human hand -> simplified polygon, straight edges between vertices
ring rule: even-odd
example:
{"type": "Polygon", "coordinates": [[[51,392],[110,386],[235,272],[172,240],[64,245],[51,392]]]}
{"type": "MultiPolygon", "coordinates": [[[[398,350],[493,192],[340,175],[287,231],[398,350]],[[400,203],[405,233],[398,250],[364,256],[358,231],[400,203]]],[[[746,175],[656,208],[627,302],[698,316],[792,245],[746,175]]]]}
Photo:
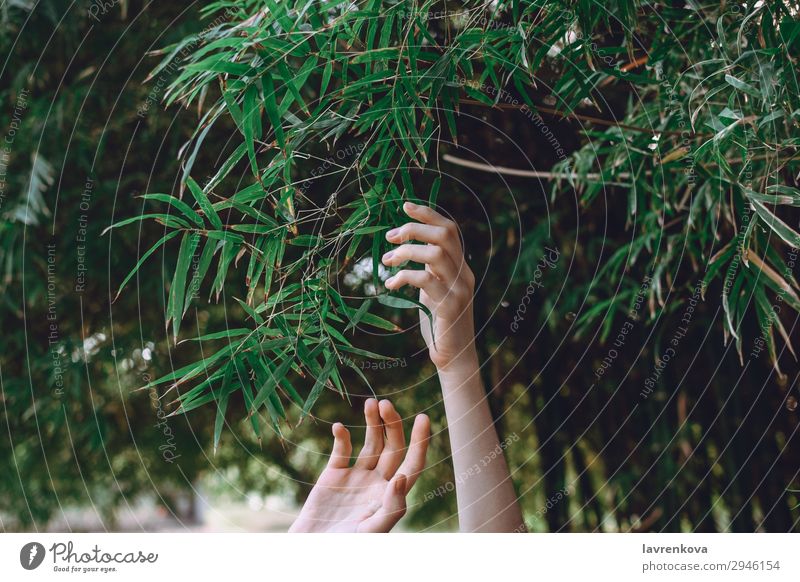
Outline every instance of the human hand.
{"type": "Polygon", "coordinates": [[[474,342],[474,328],[472,304],[475,282],[475,278],[465,261],[457,224],[428,207],[406,202],[403,207],[407,215],[420,222],[410,222],[390,231],[386,235],[387,241],[401,245],[383,255],[382,262],[388,266],[397,266],[409,261],[425,264],[425,270],[411,269],[401,270],[385,282],[386,289],[397,290],[408,284],[420,289],[420,302],[429,309],[433,317],[433,338],[431,334],[431,323],[424,312],[420,311],[422,333],[428,347],[431,359],[439,371],[447,370],[460,362],[465,362],[472,366],[476,365],[477,359],[474,342]],[[412,240],[425,244],[402,244],[412,240]]]}
{"type": "Polygon", "coordinates": [[[333,425],[334,444],[329,462],[313,488],[290,532],[365,532],[380,533],[389,532],[406,512],[406,496],[413,486],[424,467],[430,433],[430,421],[426,415],[420,413],[415,420],[407,453],[401,417],[388,400],[367,399],[364,410],[367,428],[364,445],[354,465],[350,466],[352,447],[349,431],[340,422],[333,425]]]}

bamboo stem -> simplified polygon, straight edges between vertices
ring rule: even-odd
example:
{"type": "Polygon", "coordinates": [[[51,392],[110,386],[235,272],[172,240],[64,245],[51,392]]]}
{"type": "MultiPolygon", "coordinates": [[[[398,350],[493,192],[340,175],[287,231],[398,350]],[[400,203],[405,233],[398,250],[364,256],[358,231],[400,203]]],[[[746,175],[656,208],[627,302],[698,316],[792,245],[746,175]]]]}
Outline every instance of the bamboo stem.
{"type": "MultiPolygon", "coordinates": [[[[563,179],[580,179],[597,180],[602,179],[602,175],[598,173],[589,173],[584,176],[579,175],[573,172],[569,173],[558,173],[543,171],[531,170],[527,170],[490,165],[463,159],[449,154],[444,154],[443,160],[459,166],[465,167],[489,173],[493,173],[514,176],[544,179],[546,180],[563,179]]],[[[626,179],[630,178],[630,174],[624,173],[616,177],[626,179]]]]}

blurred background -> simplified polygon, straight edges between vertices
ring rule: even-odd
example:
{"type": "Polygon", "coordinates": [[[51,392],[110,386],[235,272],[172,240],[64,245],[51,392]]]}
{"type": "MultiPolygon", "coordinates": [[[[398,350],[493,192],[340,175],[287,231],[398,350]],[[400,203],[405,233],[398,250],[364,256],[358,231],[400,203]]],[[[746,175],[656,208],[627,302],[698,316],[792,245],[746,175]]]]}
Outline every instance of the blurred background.
{"type": "MultiPolygon", "coordinates": [[[[144,212],[140,193],[177,191],[182,172],[177,154],[196,128],[198,112],[162,106],[162,78],[145,79],[160,59],[148,54],[204,28],[196,3],[3,0],[0,10],[0,138],[2,142],[0,209],[0,526],[3,531],[285,531],[326,460],[332,421],[350,424],[356,444],[362,438],[361,409],[370,392],[354,373],[345,378],[352,391],[349,400],[328,392],[319,401],[314,416],[282,435],[257,438],[239,412],[213,451],[214,409],[208,406],[171,418],[167,399],[142,385],[202,356],[203,343],[172,344],[164,327],[165,293],[178,248],[169,245],[146,262],[124,294],[113,300],[121,280],[164,231],[150,222],[101,234],[112,222],[144,212]]],[[[475,303],[479,348],[500,438],[514,438],[506,453],[531,531],[791,531],[800,521],[797,361],[784,349],[777,350],[783,376],[757,348],[758,321],[741,322],[750,339],[741,358],[724,338],[717,280],[703,301],[695,292],[697,257],[679,256],[668,245],[642,248],[624,262],[613,263],[599,284],[594,276],[632,236],[612,187],[588,203],[574,195],[552,197],[548,177],[502,176],[457,164],[465,156],[452,149],[438,203],[461,224],[469,261],[479,280],[475,303]],[[648,278],[660,263],[676,286],[654,295],[648,278]]],[[[370,348],[397,359],[390,366],[367,360],[358,362],[377,394],[391,398],[406,419],[423,410],[431,416],[435,433],[428,468],[413,492],[403,530],[451,531],[457,528],[449,449],[439,389],[412,313],[387,313],[405,331],[360,338],[370,348]]],[[[457,127],[460,147],[482,153],[489,164],[549,171],[561,158],[539,126],[515,112],[465,105],[457,127]]],[[[197,302],[183,324],[189,335],[236,326],[243,315],[232,299],[243,292],[232,279],[221,302],[197,302]]],[[[548,127],[567,154],[585,144],[585,125],[553,117],[548,127]]],[[[623,112],[631,95],[622,83],[607,90],[608,110],[623,112]]],[[[349,284],[359,286],[370,277],[370,263],[355,265],[349,284]]],[[[206,146],[194,163],[210,172],[219,163],[206,146]]],[[[330,185],[315,180],[308,196],[325,197],[330,185]]],[[[214,127],[222,154],[232,128],[214,127]]],[[[784,325],[796,339],[796,314],[786,311],[784,325]]]]}

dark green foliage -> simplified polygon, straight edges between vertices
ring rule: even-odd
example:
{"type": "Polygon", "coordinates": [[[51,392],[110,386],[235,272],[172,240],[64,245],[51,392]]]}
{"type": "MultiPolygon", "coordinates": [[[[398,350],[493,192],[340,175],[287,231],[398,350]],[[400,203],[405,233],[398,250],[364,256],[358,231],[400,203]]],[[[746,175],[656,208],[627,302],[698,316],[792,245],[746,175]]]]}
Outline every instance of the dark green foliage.
{"type": "Polygon", "coordinates": [[[183,410],[212,400],[215,385],[226,394],[236,380],[229,371],[241,363],[255,377],[260,391],[251,414],[264,405],[275,431],[286,414],[280,398],[296,395],[291,373],[318,378],[313,391],[299,406],[306,415],[325,384],[341,392],[340,371],[356,348],[341,332],[359,323],[392,328],[384,319],[364,320],[366,296],[342,296],[335,283],[352,260],[372,256],[373,291],[383,305],[400,306],[382,292],[377,268],[383,230],[397,223],[400,201],[427,198],[442,182],[435,156],[455,149],[459,109],[465,104],[518,107],[554,140],[557,161],[551,196],[577,196],[585,209],[610,189],[626,203],[613,209],[626,220],[630,240],[604,261],[590,287],[609,292],[577,320],[579,330],[603,320],[607,337],[617,311],[625,311],[636,289],[613,291],[617,279],[634,268],[653,278],[646,294],[650,318],[656,320],[670,295],[702,278],[704,289],[724,279],[723,291],[712,294],[726,312],[725,338],[733,338],[743,359],[744,315],[755,312],[770,355],[779,373],[775,330],[791,351],[789,333],[768,304],[776,291],[793,311],[800,310],[795,280],[778,250],[800,243],[799,233],[779,216],[782,206],[798,206],[800,191],[789,184],[796,169],[798,100],[796,67],[790,52],[797,29],[791,5],[781,2],[759,4],[753,11],[624,5],[598,10],[590,3],[541,2],[500,2],[491,9],[480,3],[444,7],[435,2],[281,2],[215,2],[204,8],[209,17],[222,16],[202,33],[162,51],[168,55],[155,72],[176,60],[182,69],[165,94],[166,102],[201,107],[203,114],[187,153],[184,177],[201,216],[177,199],[157,199],[172,207],[171,218],[154,217],[183,234],[166,313],[176,337],[189,302],[184,302],[188,267],[201,239],[214,241],[208,278],[218,299],[226,279],[244,282],[251,333],[228,340],[228,351],[181,377],[171,373],[154,384],[190,380],[211,365],[217,370],[202,386],[182,395],[183,410]],[[586,128],[583,147],[568,156],[536,109],[545,97],[554,100],[558,115],[583,119],[578,110],[591,105],[622,118],[605,129],[586,128]],[[190,176],[195,156],[212,127],[232,120],[237,130],[212,179],[201,188],[190,176]],[[326,198],[308,196],[309,165],[332,154],[337,159],[324,174],[333,189],[326,198]],[[614,107],[622,88],[636,97],[614,107]],[[676,280],[675,272],[687,258],[694,264],[676,280]],[[237,167],[250,169],[234,181],[226,179],[237,167]],[[175,53],[182,47],[193,47],[181,60],[175,53]],[[248,269],[230,269],[239,259],[248,269]]]}
{"type": "MultiPolygon", "coordinates": [[[[475,310],[490,399],[502,434],[521,437],[508,451],[527,519],[535,530],[788,530],[797,528],[797,412],[797,364],[791,354],[797,335],[798,153],[800,27],[797,2],[726,4],[607,2],[282,2],[247,0],[209,3],[198,15],[151,7],[132,34],[118,13],[93,29],[87,48],[77,49],[88,17],[59,30],[45,66],[35,63],[67,3],[42,2],[3,76],[3,114],[11,112],[22,88],[32,88],[25,128],[13,149],[13,183],[2,209],[0,261],[5,279],[4,348],[0,354],[6,424],[15,437],[11,467],[18,467],[37,515],[26,515],[17,502],[0,508],[39,521],[59,506],[46,492],[51,485],[66,499],[83,499],[83,481],[126,495],[148,488],[146,475],[130,457],[128,429],[155,460],[154,482],[178,477],[156,449],[164,436],[135,428],[154,421],[147,392],[155,392],[184,430],[182,469],[191,480],[207,468],[206,452],[254,489],[280,485],[281,478],[263,479],[262,463],[247,464],[242,445],[298,483],[315,475],[303,448],[326,450],[328,420],[356,422],[364,395],[389,392],[401,412],[431,411],[437,429],[445,428],[430,366],[404,329],[417,320],[412,295],[388,297],[378,267],[385,229],[403,223],[403,200],[431,201],[462,223],[470,265],[481,275],[475,310]],[[50,399],[53,365],[47,340],[47,249],[25,247],[54,233],[65,259],[58,262],[60,340],[67,355],[81,349],[85,330],[114,337],[70,363],[72,398],[50,399]],[[75,235],[87,176],[93,176],[91,232],[85,253],[93,262],[80,321],[81,296],[73,291],[75,235]],[[59,481],[41,472],[42,458],[54,456],[71,469],[59,481]],[[92,69],[118,39],[122,44],[113,68],[92,69]],[[514,175],[463,167],[464,162],[523,170],[514,175]],[[133,354],[149,340],[157,357],[149,364],[133,354]],[[381,369],[379,353],[402,359],[408,366],[381,369]],[[109,466],[124,467],[123,488],[110,482],[109,466]],[[136,362],[129,371],[118,368],[114,353],[136,362]],[[560,253],[552,265],[539,264],[548,248],[560,253]],[[570,493],[545,512],[543,507],[566,487],[570,493]],[[63,441],[43,455],[37,441],[63,441]]],[[[431,469],[421,480],[412,519],[424,527],[445,527],[455,508],[453,495],[426,495],[453,477],[443,468],[448,446],[442,432],[433,445],[431,469]]],[[[18,472],[10,470],[0,499],[20,499],[18,472]]],[[[15,7],[7,24],[16,36],[26,14],[15,7]]]]}

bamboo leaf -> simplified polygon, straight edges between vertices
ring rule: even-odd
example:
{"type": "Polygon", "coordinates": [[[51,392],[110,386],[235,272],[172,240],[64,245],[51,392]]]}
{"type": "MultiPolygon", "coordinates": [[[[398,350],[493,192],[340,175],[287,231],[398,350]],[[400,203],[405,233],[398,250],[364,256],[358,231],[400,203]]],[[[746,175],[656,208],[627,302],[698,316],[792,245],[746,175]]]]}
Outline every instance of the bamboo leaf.
{"type": "Polygon", "coordinates": [[[736,89],[756,98],[762,98],[761,93],[757,89],[745,82],[729,74],[725,74],[725,81],[730,85],[736,89]]]}
{"type": "Polygon", "coordinates": [[[217,451],[223,426],[225,421],[225,415],[227,408],[230,394],[233,390],[231,386],[232,373],[234,368],[233,364],[228,364],[226,367],[217,403],[217,408],[214,427],[213,444],[214,454],[217,451]]]}
{"type": "Polygon", "coordinates": [[[181,200],[172,196],[164,194],[153,193],[143,195],[142,198],[146,200],[154,200],[166,203],[180,211],[184,218],[188,219],[191,223],[195,224],[198,228],[202,228],[204,225],[202,218],[187,204],[181,200]]]}
{"type": "Polygon", "coordinates": [[[215,229],[221,230],[223,226],[220,218],[216,211],[211,204],[205,193],[193,179],[190,176],[187,181],[187,184],[193,196],[206,217],[215,229]]]}
{"type": "Polygon", "coordinates": [[[760,202],[755,200],[751,200],[751,204],[761,220],[762,220],[783,240],[794,248],[800,247],[800,235],[774,214],[770,211],[760,202]]]}
{"type": "Polygon", "coordinates": [[[114,301],[118,298],[123,289],[126,285],[137,272],[144,262],[157,250],[163,245],[174,237],[178,236],[182,232],[177,230],[169,233],[160,239],[149,249],[145,252],[133,268],[128,274],[120,285],[116,295],[114,301]]]}
{"type": "Polygon", "coordinates": [[[335,359],[330,352],[326,352],[326,357],[325,362],[321,371],[317,377],[315,382],[303,406],[301,418],[307,416],[320,396],[333,370],[335,363],[335,359]]]}
{"type": "Polygon", "coordinates": [[[152,218],[170,227],[182,229],[190,229],[189,224],[182,220],[174,216],[158,213],[153,213],[151,214],[143,214],[117,222],[104,229],[101,235],[104,235],[111,230],[117,228],[130,224],[152,218]]]}
{"type": "Polygon", "coordinates": [[[178,333],[183,314],[185,313],[184,305],[187,275],[195,252],[199,243],[200,237],[199,233],[188,233],[182,240],[178,256],[175,274],[170,290],[167,309],[167,324],[171,320],[173,324],[173,335],[175,343],[177,342],[178,333]]]}
{"type": "MultiPolygon", "coordinates": [[[[252,404],[252,410],[257,410],[261,405],[265,403],[270,396],[276,394],[280,382],[286,375],[293,362],[292,357],[285,357],[285,359],[278,365],[274,371],[266,367],[268,375],[263,384],[257,393],[252,404]]],[[[287,356],[284,352],[283,356],[287,356]]]]}
{"type": "Polygon", "coordinates": [[[276,99],[275,87],[273,79],[270,73],[266,72],[262,78],[263,91],[264,95],[264,102],[266,113],[275,133],[277,142],[280,148],[286,150],[285,134],[284,133],[276,99]]]}

